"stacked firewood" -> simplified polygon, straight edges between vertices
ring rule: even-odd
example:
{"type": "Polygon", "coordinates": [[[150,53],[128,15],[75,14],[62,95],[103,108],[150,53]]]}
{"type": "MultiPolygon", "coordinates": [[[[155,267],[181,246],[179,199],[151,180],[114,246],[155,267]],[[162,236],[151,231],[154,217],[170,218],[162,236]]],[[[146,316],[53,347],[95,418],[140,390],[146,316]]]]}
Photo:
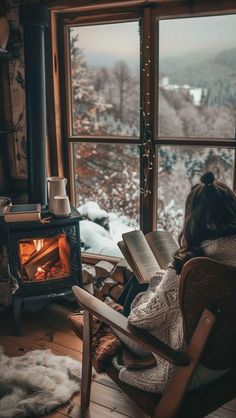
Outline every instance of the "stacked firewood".
{"type": "Polygon", "coordinates": [[[117,301],[132,273],[126,261],[122,259],[116,265],[110,262],[104,261],[100,261],[94,265],[82,264],[82,271],[84,288],[94,295],[99,299],[104,301],[108,296],[115,302],[117,301]]]}

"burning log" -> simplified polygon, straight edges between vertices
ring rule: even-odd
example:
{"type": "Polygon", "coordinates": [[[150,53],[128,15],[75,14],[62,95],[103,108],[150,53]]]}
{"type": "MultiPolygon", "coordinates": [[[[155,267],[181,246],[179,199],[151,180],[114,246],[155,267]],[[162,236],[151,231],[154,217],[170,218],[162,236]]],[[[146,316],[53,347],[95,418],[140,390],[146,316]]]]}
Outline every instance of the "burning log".
{"type": "Polygon", "coordinates": [[[34,280],[36,281],[51,280],[55,280],[60,278],[64,278],[68,277],[68,272],[65,272],[61,265],[61,261],[57,261],[51,268],[47,267],[49,266],[47,265],[43,267],[39,267],[36,274],[35,273],[34,280]]]}
{"type": "Polygon", "coordinates": [[[66,235],[60,235],[59,238],[59,254],[62,268],[66,273],[70,274],[70,265],[71,267],[70,258],[70,248],[68,243],[68,239],[66,235]]]}
{"type": "Polygon", "coordinates": [[[41,268],[49,261],[55,264],[59,259],[59,238],[58,236],[50,239],[40,250],[35,253],[23,264],[22,263],[22,268],[25,272],[27,276],[30,281],[34,280],[35,275],[38,271],[39,268],[41,268]]]}
{"type": "Polygon", "coordinates": [[[36,252],[36,248],[34,242],[31,240],[24,240],[26,241],[22,241],[19,243],[19,247],[20,261],[22,265],[27,262],[32,255],[36,252]]]}

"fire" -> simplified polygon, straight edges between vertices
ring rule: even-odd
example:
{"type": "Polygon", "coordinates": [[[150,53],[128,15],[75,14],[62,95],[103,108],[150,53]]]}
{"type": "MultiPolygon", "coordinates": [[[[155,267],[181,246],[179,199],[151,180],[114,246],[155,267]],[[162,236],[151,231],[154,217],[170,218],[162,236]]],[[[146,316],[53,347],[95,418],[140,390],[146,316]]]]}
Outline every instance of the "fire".
{"type": "Polygon", "coordinates": [[[44,244],[44,240],[42,239],[34,239],[36,240],[32,240],[34,244],[37,251],[39,251],[42,247],[43,249],[44,244]]]}
{"type": "Polygon", "coordinates": [[[51,237],[32,239],[29,238],[19,241],[19,254],[22,268],[23,280],[28,282],[44,280],[60,279],[65,277],[69,277],[71,268],[70,261],[70,246],[66,234],[61,234],[51,237]]]}
{"type": "Polygon", "coordinates": [[[45,278],[46,271],[45,270],[43,267],[38,267],[34,277],[36,281],[37,280],[44,280],[45,278]]]}

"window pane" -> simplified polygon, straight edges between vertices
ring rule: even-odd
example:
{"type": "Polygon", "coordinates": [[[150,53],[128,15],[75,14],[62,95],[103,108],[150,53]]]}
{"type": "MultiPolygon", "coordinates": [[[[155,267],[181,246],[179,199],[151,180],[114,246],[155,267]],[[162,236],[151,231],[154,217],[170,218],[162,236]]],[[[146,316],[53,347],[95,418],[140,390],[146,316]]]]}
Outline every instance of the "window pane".
{"type": "Polygon", "coordinates": [[[236,104],[236,15],[217,16],[174,19],[160,21],[159,58],[159,121],[158,132],[159,136],[178,137],[207,137],[234,138],[235,134],[236,104]]]}
{"type": "Polygon", "coordinates": [[[139,66],[139,22],[127,22],[89,26],[75,27],[70,27],[71,75],[73,135],[99,135],[132,136],[139,137],[139,66]]]}
{"type": "Polygon", "coordinates": [[[171,232],[177,238],[183,224],[184,207],[186,198],[192,187],[195,183],[199,182],[202,172],[213,171],[215,178],[225,183],[232,188],[233,182],[234,150],[228,149],[220,149],[192,147],[167,147],[159,147],[158,158],[159,174],[158,191],[158,228],[163,228],[171,232]]]}
{"type": "Polygon", "coordinates": [[[76,195],[76,205],[83,218],[80,224],[81,239],[83,250],[92,253],[121,256],[117,243],[121,238],[121,234],[135,228],[139,228],[139,190],[140,186],[139,175],[139,150],[137,146],[124,145],[96,144],[74,144],[75,181],[76,195]]]}

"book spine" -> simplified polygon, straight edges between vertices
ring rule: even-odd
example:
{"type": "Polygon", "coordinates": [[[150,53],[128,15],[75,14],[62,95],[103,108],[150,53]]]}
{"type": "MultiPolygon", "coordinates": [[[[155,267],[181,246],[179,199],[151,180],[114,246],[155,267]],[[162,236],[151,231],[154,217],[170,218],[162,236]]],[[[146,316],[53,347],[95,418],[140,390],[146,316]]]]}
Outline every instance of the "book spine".
{"type": "Polygon", "coordinates": [[[5,221],[8,222],[23,222],[40,221],[41,219],[41,215],[40,211],[39,213],[35,212],[37,213],[32,213],[10,214],[6,214],[4,217],[5,221]]]}

